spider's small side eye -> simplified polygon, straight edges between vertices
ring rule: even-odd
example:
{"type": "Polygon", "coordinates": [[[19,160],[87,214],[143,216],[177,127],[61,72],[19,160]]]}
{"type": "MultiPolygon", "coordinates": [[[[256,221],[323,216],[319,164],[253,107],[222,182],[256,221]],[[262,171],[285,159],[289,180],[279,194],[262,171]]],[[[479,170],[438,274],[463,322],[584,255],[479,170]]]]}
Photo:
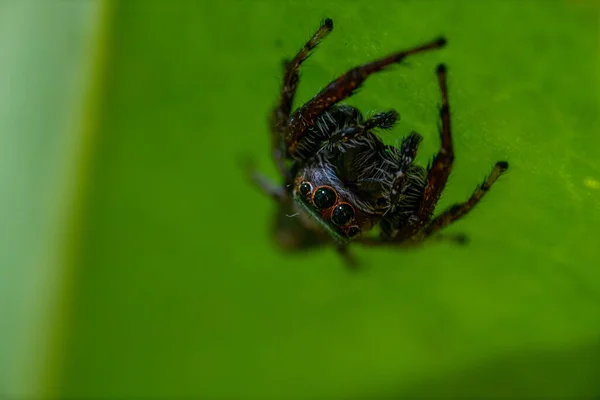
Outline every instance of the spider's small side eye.
{"type": "Polygon", "coordinates": [[[353,226],[348,230],[347,235],[349,237],[353,237],[360,233],[360,230],[357,226],[353,226]]]}
{"type": "Polygon", "coordinates": [[[336,203],[337,199],[337,195],[335,191],[328,187],[319,187],[315,192],[313,196],[313,203],[317,209],[323,210],[328,208],[332,206],[336,203]]]}
{"type": "Polygon", "coordinates": [[[309,194],[312,190],[312,186],[311,184],[307,182],[304,182],[300,185],[299,189],[300,193],[305,196],[309,194]]]}
{"type": "Polygon", "coordinates": [[[340,226],[341,225],[345,225],[351,221],[354,217],[354,209],[350,204],[346,203],[342,203],[335,208],[332,213],[331,221],[336,225],[340,226]]]}

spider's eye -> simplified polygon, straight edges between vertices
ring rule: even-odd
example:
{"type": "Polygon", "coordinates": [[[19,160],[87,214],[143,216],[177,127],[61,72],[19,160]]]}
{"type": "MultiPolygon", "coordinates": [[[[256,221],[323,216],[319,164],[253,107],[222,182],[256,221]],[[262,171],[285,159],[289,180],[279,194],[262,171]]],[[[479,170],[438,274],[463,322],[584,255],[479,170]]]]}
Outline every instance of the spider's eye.
{"type": "Polygon", "coordinates": [[[351,204],[343,203],[334,208],[332,215],[331,220],[335,225],[345,225],[349,222],[354,218],[354,210],[351,204]]]}
{"type": "Polygon", "coordinates": [[[353,226],[348,230],[347,235],[349,237],[353,237],[360,233],[360,230],[357,226],[353,226]]]}
{"type": "Polygon", "coordinates": [[[299,189],[300,193],[305,196],[309,194],[312,190],[312,186],[311,184],[307,182],[304,182],[300,185],[299,189]]]}
{"type": "Polygon", "coordinates": [[[321,187],[316,190],[313,196],[313,204],[319,209],[326,209],[332,206],[336,203],[337,197],[335,191],[330,188],[326,187],[321,187]]]}

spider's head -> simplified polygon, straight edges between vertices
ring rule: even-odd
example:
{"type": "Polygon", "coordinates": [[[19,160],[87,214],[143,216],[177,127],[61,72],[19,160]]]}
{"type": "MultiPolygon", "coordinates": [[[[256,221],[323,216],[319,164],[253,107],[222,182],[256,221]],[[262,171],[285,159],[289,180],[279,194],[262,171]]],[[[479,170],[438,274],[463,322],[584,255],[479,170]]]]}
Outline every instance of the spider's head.
{"type": "Polygon", "coordinates": [[[375,222],[373,216],[364,212],[365,205],[359,196],[345,186],[337,176],[329,164],[318,164],[303,168],[298,174],[295,181],[293,190],[294,198],[301,208],[313,218],[337,241],[347,241],[371,229],[375,222]]]}

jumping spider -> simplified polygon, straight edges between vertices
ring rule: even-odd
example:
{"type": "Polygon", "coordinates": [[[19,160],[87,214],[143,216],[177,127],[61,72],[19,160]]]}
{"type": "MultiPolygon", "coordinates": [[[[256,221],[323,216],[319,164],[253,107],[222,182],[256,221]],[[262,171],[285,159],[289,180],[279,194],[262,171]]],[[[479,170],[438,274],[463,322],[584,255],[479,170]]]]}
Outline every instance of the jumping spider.
{"type": "MultiPolygon", "coordinates": [[[[340,253],[352,264],[347,248],[350,241],[366,245],[404,246],[417,244],[468,213],[480,200],[502,173],[509,169],[506,161],[497,162],[491,173],[466,202],[454,205],[433,218],[434,209],[445,187],[454,159],[446,78],[446,67],[442,64],[437,67],[437,76],[441,94],[441,148],[427,168],[415,164],[414,159],[422,137],[416,132],[410,133],[399,146],[385,145],[375,133],[375,129],[390,130],[400,115],[393,109],[365,118],[357,108],[339,103],[353,94],[369,76],[403,60],[408,56],[443,47],[447,42],[440,38],[424,45],[396,53],[352,69],[330,83],[308,102],[292,113],[292,103],[299,80],[299,68],[322,39],[330,33],[333,27],[333,20],[325,19],[317,31],[292,60],[284,63],[284,79],[278,103],[271,116],[272,156],[283,178],[283,186],[275,185],[251,168],[248,169],[252,180],[279,204],[275,227],[276,240],[286,250],[300,250],[324,243],[334,244],[340,253]],[[363,236],[378,224],[380,228],[379,238],[363,236]]],[[[450,237],[458,241],[465,236],[455,235],[450,237]]]]}

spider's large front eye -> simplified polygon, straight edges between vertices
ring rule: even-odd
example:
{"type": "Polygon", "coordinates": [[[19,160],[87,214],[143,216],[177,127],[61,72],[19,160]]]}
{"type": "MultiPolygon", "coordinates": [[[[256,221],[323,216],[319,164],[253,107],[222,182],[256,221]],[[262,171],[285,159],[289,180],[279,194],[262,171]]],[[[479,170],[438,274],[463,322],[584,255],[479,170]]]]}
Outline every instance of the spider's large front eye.
{"type": "Polygon", "coordinates": [[[307,182],[304,182],[300,185],[299,189],[300,193],[305,196],[309,194],[312,190],[312,186],[311,184],[307,182]]]}
{"type": "Polygon", "coordinates": [[[351,221],[354,217],[354,209],[350,204],[346,203],[342,203],[335,208],[332,213],[331,221],[336,225],[340,226],[341,225],[345,225],[351,221]]]}
{"type": "Polygon", "coordinates": [[[335,204],[337,199],[337,195],[333,189],[326,187],[319,187],[315,192],[313,196],[313,204],[320,210],[329,208],[335,204]]]}

